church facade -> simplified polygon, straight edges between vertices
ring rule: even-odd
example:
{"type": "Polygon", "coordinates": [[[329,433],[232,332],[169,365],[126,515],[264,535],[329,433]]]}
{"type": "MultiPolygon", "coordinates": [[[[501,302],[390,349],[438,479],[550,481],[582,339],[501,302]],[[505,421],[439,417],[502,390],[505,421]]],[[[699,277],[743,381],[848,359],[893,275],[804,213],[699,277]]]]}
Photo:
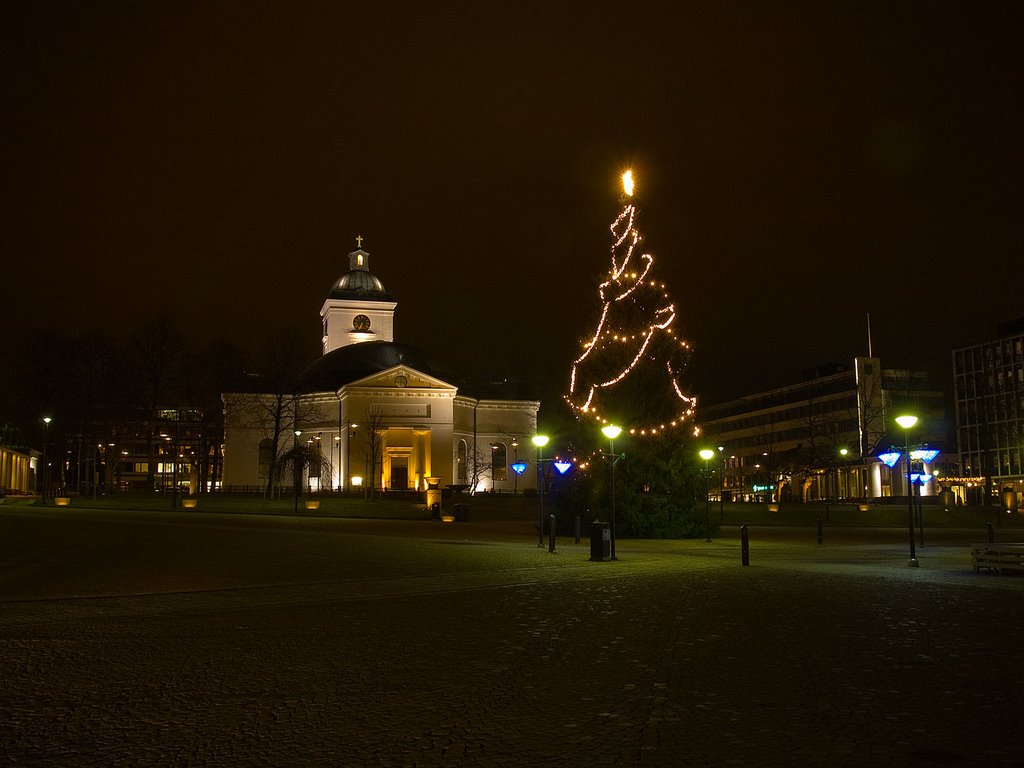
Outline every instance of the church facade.
{"type": "MultiPolygon", "coordinates": [[[[323,354],[304,371],[292,393],[240,392],[223,394],[225,410],[224,488],[263,488],[286,452],[304,446],[313,458],[301,481],[309,491],[355,491],[371,485],[380,490],[422,490],[449,487],[502,492],[520,491],[537,486],[535,464],[520,475],[514,469],[520,458],[532,459],[531,437],[536,433],[540,401],[511,398],[459,383],[459,377],[436,363],[420,350],[394,341],[394,316],[398,303],[369,270],[369,253],[360,246],[349,254],[349,270],[335,282],[321,309],[323,354]]],[[[292,482],[288,473],[281,480],[286,487],[292,482]]]]}

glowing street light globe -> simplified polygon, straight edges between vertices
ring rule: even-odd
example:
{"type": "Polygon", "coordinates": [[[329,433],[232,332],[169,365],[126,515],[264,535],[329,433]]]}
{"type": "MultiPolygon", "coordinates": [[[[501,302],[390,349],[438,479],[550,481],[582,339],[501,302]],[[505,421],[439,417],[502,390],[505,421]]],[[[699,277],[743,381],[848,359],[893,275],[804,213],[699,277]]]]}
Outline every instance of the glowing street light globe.
{"type": "Polygon", "coordinates": [[[633,195],[634,185],[634,179],[631,170],[627,170],[622,175],[622,179],[623,189],[626,195],[631,197],[633,195]]]}
{"type": "Polygon", "coordinates": [[[549,441],[549,437],[546,435],[537,434],[539,435],[534,435],[531,439],[532,443],[539,448],[544,447],[549,441]]]}
{"type": "Polygon", "coordinates": [[[703,460],[707,461],[714,457],[714,452],[710,449],[703,449],[699,451],[699,455],[703,460]]]}
{"type": "Polygon", "coordinates": [[[602,427],[601,431],[608,439],[613,440],[617,438],[622,433],[622,428],[616,425],[610,425],[612,424],[602,427]]]}
{"type": "Polygon", "coordinates": [[[911,415],[902,415],[895,419],[898,425],[904,429],[909,429],[915,426],[918,421],[918,417],[911,415]]]}

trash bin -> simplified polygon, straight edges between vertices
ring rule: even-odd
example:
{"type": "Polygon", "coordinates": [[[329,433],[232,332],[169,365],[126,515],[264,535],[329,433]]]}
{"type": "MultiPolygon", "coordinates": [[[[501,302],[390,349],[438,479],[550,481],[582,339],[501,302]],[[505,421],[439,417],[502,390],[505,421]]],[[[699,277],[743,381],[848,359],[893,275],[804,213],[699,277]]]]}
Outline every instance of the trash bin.
{"type": "Polygon", "coordinates": [[[435,502],[431,504],[431,519],[438,522],[441,518],[441,506],[439,502],[435,502]]]}
{"type": "Polygon", "coordinates": [[[605,561],[610,559],[610,545],[611,541],[610,530],[607,524],[597,521],[593,521],[590,525],[590,561],[605,561]]]}

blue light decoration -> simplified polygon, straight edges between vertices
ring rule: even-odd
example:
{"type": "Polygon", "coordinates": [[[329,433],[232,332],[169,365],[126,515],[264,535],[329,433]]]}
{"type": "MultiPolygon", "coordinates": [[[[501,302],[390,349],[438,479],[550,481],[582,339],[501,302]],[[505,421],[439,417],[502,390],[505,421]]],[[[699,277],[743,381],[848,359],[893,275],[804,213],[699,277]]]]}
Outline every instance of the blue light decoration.
{"type": "Polygon", "coordinates": [[[562,461],[554,461],[554,467],[559,471],[560,475],[564,475],[572,466],[572,464],[568,462],[562,461]]]}
{"type": "Polygon", "coordinates": [[[518,475],[522,475],[527,468],[528,464],[525,462],[517,462],[511,464],[511,469],[518,475]]]}
{"type": "Polygon", "coordinates": [[[902,453],[897,451],[890,452],[878,455],[878,459],[891,469],[897,464],[902,456],[902,453]]]}
{"type": "Polygon", "coordinates": [[[941,451],[933,449],[921,449],[917,450],[911,451],[910,455],[912,460],[918,461],[922,461],[927,464],[931,464],[941,451]]]}
{"type": "Polygon", "coordinates": [[[913,484],[918,483],[923,486],[927,484],[931,480],[933,476],[932,474],[922,473],[918,473],[914,472],[916,473],[911,473],[911,483],[913,484]]]}

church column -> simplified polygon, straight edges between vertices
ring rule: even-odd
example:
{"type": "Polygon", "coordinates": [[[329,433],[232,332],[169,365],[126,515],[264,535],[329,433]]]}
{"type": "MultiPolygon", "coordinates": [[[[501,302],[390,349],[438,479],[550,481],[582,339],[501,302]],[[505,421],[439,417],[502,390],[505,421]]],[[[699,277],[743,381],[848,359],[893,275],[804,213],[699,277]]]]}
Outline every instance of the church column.
{"type": "Polygon", "coordinates": [[[869,496],[874,497],[881,497],[882,495],[881,462],[874,462],[870,467],[870,485],[869,496]]]}
{"type": "Polygon", "coordinates": [[[417,489],[421,490],[425,488],[425,478],[429,475],[431,470],[429,460],[429,443],[430,429],[417,428],[413,431],[416,437],[415,450],[415,468],[417,484],[417,489]]]}

